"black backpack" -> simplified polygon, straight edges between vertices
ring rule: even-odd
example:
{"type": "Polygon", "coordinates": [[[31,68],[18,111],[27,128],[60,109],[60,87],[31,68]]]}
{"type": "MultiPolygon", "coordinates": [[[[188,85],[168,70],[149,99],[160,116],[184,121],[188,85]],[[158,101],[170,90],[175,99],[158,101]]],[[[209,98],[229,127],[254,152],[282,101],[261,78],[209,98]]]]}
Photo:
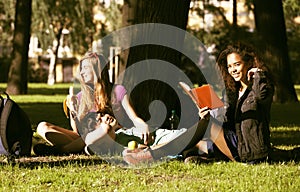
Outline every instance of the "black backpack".
{"type": "Polygon", "coordinates": [[[31,152],[32,140],[33,132],[31,128],[31,123],[26,113],[20,108],[18,104],[11,100],[8,94],[4,92],[7,98],[3,98],[0,93],[0,131],[1,141],[0,146],[2,150],[0,150],[2,154],[8,155],[10,157],[30,156],[31,152]]]}

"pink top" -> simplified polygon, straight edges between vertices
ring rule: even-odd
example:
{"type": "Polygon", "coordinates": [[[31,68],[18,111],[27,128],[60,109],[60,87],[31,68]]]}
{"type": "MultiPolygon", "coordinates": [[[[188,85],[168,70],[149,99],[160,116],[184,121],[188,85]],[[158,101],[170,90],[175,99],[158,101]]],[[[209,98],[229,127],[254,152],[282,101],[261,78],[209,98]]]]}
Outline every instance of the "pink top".
{"type": "Polygon", "coordinates": [[[112,98],[112,107],[115,117],[120,124],[121,125],[126,128],[130,128],[133,126],[133,122],[131,121],[122,105],[122,101],[124,97],[127,93],[127,91],[123,85],[115,85],[113,89],[112,98]]]}

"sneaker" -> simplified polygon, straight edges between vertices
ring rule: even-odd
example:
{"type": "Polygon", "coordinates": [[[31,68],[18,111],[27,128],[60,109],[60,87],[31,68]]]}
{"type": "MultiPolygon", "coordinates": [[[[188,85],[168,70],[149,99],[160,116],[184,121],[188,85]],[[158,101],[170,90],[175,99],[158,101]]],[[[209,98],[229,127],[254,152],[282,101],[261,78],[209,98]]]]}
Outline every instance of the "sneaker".
{"type": "Polygon", "coordinates": [[[130,165],[135,165],[145,163],[150,163],[154,161],[154,160],[151,153],[149,149],[140,149],[138,148],[133,150],[125,149],[123,152],[123,157],[124,161],[130,165]]]}
{"type": "Polygon", "coordinates": [[[198,150],[197,148],[193,148],[186,150],[182,152],[183,157],[186,158],[192,156],[198,156],[199,155],[198,150]]]}
{"type": "Polygon", "coordinates": [[[94,151],[92,151],[90,147],[86,146],[85,145],[84,152],[85,154],[90,156],[95,155],[94,151]]]}
{"type": "Polygon", "coordinates": [[[54,146],[50,146],[45,144],[39,143],[41,144],[36,144],[33,148],[34,153],[38,156],[45,156],[54,155],[58,155],[60,154],[58,150],[56,149],[58,148],[54,146]]]}

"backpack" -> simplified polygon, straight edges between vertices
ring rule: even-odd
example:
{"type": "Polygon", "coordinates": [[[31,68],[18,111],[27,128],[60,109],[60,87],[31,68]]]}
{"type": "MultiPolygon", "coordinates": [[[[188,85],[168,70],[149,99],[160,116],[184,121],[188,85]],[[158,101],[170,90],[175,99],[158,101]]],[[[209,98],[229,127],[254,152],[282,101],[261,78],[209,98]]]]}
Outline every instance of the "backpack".
{"type": "Polygon", "coordinates": [[[3,92],[6,96],[4,99],[0,93],[0,149],[0,153],[8,156],[9,157],[30,156],[31,152],[32,140],[33,132],[31,128],[31,123],[26,113],[20,108],[18,104],[11,100],[7,93],[3,92]]]}

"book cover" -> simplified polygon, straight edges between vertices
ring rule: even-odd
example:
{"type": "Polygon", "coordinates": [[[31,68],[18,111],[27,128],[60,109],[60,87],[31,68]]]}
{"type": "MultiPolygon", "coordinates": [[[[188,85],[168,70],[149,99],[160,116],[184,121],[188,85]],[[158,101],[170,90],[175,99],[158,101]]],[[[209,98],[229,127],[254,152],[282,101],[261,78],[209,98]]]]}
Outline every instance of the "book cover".
{"type": "Polygon", "coordinates": [[[182,82],[179,83],[179,84],[182,88],[192,99],[199,108],[208,107],[211,109],[219,108],[224,106],[224,104],[215,92],[212,87],[208,84],[203,85],[199,87],[191,89],[186,83],[182,82]]]}

